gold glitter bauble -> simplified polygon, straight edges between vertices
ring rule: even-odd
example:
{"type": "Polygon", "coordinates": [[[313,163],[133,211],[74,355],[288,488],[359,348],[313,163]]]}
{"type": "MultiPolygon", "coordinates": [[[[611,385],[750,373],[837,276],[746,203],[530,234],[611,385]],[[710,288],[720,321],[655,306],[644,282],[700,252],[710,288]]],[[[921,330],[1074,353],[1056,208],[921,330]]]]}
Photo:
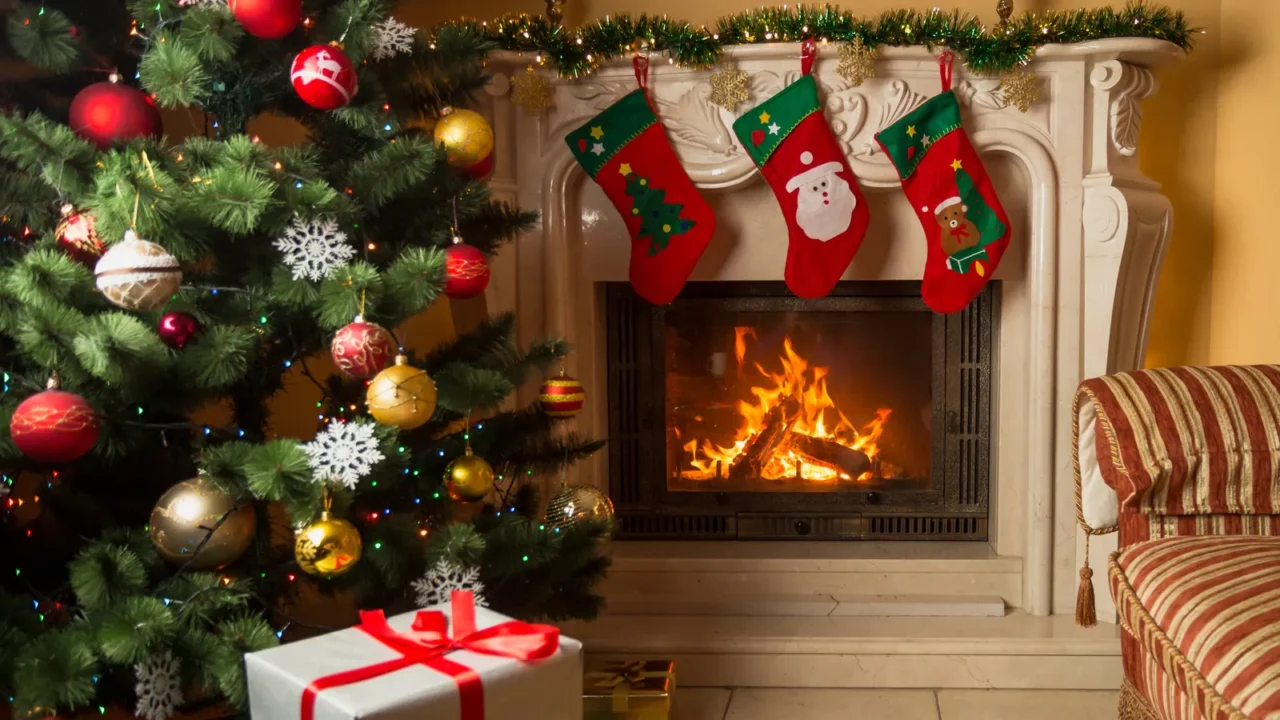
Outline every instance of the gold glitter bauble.
{"type": "Polygon", "coordinates": [[[1021,67],[1017,67],[1001,75],[999,89],[1005,102],[1017,108],[1020,112],[1025,113],[1029,111],[1030,107],[1040,100],[1041,92],[1036,74],[1021,67]]]}
{"type": "Polygon", "coordinates": [[[371,380],[366,392],[366,404],[369,412],[377,422],[404,430],[409,430],[419,427],[428,421],[436,408],[437,393],[435,384],[425,371],[409,365],[405,356],[398,355],[393,366],[383,370],[371,380]]]}
{"type": "Polygon", "coordinates": [[[544,523],[551,528],[569,528],[585,521],[612,521],[614,514],[614,507],[609,497],[597,487],[585,485],[564,485],[549,501],[546,509],[544,523]]]}
{"type": "Polygon", "coordinates": [[[362,552],[362,540],[355,526],[343,519],[333,517],[327,512],[323,512],[317,520],[309,524],[297,533],[295,544],[295,558],[300,568],[309,575],[325,578],[331,578],[347,572],[360,560],[362,552]]]}
{"type": "Polygon", "coordinates": [[[839,46],[838,51],[840,62],[837,68],[837,74],[847,80],[855,86],[860,86],[866,78],[874,76],[875,72],[875,61],[878,54],[876,48],[867,48],[860,37],[856,37],[852,41],[839,46]]]}
{"type": "Polygon", "coordinates": [[[212,570],[226,566],[242,556],[253,540],[255,529],[255,514],[253,506],[247,502],[238,504],[234,499],[212,487],[201,478],[197,477],[177,483],[161,496],[150,516],[149,529],[151,540],[161,556],[171,563],[182,565],[189,562],[188,570],[212,570]]]}
{"type": "Polygon", "coordinates": [[[512,101],[515,105],[522,108],[527,114],[534,115],[547,108],[551,107],[553,103],[552,86],[548,78],[530,66],[524,72],[513,75],[511,79],[512,89],[511,93],[512,101]]]}
{"type": "Polygon", "coordinates": [[[483,116],[476,112],[469,110],[446,109],[444,116],[440,118],[434,129],[434,140],[436,144],[444,146],[448,163],[457,168],[468,168],[482,161],[494,150],[494,137],[492,129],[483,116]]]}
{"type": "Polygon", "coordinates": [[[473,454],[468,450],[466,454],[455,459],[448,465],[444,478],[449,496],[454,500],[460,502],[476,502],[487,496],[494,486],[495,474],[489,463],[482,458],[473,454]]]}
{"type": "Polygon", "coordinates": [[[736,68],[724,67],[714,71],[710,77],[711,92],[710,97],[710,102],[733,112],[740,103],[745,102],[749,99],[747,87],[748,76],[746,72],[736,68]]]}

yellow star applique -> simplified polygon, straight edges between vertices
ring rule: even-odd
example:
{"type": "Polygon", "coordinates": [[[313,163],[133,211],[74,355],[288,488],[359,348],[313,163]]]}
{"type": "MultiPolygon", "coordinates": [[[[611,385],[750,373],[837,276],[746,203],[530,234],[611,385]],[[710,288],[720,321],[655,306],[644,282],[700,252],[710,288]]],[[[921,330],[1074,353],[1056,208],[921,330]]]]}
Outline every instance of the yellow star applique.
{"type": "Polygon", "coordinates": [[[604,134],[602,126],[593,126],[590,131],[590,134],[594,139],[599,140],[604,134]]]}
{"type": "Polygon", "coordinates": [[[620,164],[618,169],[619,173],[624,176],[631,174],[632,170],[631,166],[627,163],[620,164]]]}
{"type": "Polygon", "coordinates": [[[958,159],[954,159],[951,164],[951,168],[956,171],[962,169],[962,162],[958,159]]]}
{"type": "Polygon", "coordinates": [[[906,130],[906,134],[910,137],[914,137],[917,131],[916,132],[915,126],[909,125],[906,130]]]}
{"type": "Polygon", "coordinates": [[[767,124],[770,119],[770,115],[765,111],[760,114],[759,119],[761,124],[767,124]]]}

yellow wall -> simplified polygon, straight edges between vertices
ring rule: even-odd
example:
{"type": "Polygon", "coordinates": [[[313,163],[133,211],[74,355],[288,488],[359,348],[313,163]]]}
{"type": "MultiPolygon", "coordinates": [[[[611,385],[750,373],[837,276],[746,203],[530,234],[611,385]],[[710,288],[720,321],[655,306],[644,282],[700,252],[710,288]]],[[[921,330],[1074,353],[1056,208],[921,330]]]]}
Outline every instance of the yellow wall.
{"type": "MultiPolygon", "coordinates": [[[[1151,366],[1197,363],[1280,361],[1280,333],[1253,329],[1254,319],[1268,317],[1280,304],[1272,290],[1280,263],[1280,242],[1267,251],[1270,235],[1250,231],[1260,225],[1268,184],[1259,180],[1278,151],[1268,139],[1268,110],[1280,110],[1276,88],[1280,49],[1270,33],[1280,26],[1280,2],[1249,0],[1165,0],[1207,31],[1186,61],[1160,72],[1160,92],[1146,103],[1141,153],[1145,173],[1162,183],[1175,208],[1175,228],[1158,292],[1147,362],[1151,366]],[[1273,88],[1260,98],[1259,87],[1273,88]],[[1232,49],[1220,54],[1219,46],[1232,49]]],[[[741,0],[565,0],[566,24],[585,22],[611,12],[663,13],[699,24],[758,4],[741,0]]],[[[464,15],[486,19],[507,12],[543,13],[542,0],[405,0],[395,15],[421,28],[464,15]]],[[[959,8],[994,22],[996,0],[861,0],[845,3],[865,16],[903,6],[959,8]]],[[[1014,0],[1016,11],[1102,6],[1112,3],[1081,0],[1014,0]]]]}

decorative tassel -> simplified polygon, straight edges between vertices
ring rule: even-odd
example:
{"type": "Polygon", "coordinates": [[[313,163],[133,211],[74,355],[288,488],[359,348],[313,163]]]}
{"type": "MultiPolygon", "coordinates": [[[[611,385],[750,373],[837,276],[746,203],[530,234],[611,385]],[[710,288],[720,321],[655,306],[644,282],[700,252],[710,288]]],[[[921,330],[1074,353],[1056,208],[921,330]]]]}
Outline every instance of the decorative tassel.
{"type": "Polygon", "coordinates": [[[1087,628],[1096,626],[1096,602],[1092,580],[1093,572],[1089,565],[1089,535],[1086,533],[1086,540],[1083,566],[1079,572],[1080,581],[1077,594],[1075,620],[1078,626],[1087,628]]]}

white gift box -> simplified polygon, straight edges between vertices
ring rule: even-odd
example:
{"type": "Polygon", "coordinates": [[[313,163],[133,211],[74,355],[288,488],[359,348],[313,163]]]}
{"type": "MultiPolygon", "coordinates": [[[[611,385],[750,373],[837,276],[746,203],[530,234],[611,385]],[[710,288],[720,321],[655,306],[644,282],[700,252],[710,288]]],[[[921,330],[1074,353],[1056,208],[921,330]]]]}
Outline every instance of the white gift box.
{"type": "MultiPolygon", "coordinates": [[[[302,695],[309,685],[321,678],[401,658],[402,654],[355,627],[245,655],[251,715],[255,720],[301,720],[302,695]]],[[[581,643],[561,635],[559,649],[548,658],[529,662],[457,649],[442,657],[478,672],[483,686],[485,720],[575,720],[583,716],[581,643]]],[[[414,664],[368,680],[321,690],[316,696],[313,720],[457,720],[463,717],[459,689],[453,677],[423,665],[414,664]]],[[[478,606],[475,610],[478,631],[509,621],[507,617],[478,606]]],[[[387,623],[397,632],[410,632],[417,611],[388,618],[387,623]]],[[[450,615],[449,606],[430,608],[450,615]]]]}

